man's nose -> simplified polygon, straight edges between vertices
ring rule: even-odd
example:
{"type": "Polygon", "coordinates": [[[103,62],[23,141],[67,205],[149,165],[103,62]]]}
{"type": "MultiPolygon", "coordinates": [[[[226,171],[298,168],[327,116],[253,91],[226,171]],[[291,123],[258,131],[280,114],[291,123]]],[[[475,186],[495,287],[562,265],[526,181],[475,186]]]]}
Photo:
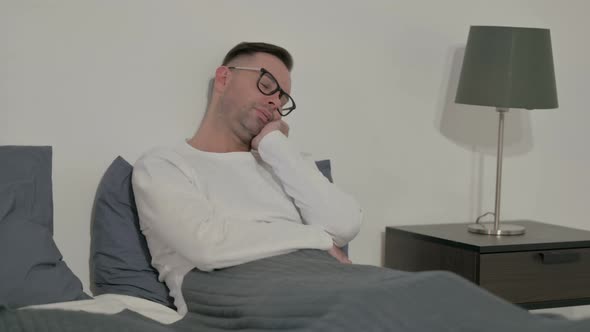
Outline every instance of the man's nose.
{"type": "Polygon", "coordinates": [[[280,95],[280,91],[278,91],[274,94],[267,97],[269,98],[267,102],[267,103],[272,106],[273,111],[279,111],[282,106],[281,103],[279,96],[280,95]]]}

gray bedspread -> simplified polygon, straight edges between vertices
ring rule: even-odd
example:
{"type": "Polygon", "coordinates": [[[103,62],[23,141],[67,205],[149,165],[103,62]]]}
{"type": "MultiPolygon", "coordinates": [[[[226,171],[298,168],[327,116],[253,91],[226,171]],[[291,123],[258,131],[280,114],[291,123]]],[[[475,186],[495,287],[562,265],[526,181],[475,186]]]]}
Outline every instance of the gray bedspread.
{"type": "Polygon", "coordinates": [[[274,257],[210,273],[195,271],[188,274],[183,285],[183,294],[194,319],[215,331],[246,329],[251,330],[327,331],[489,331],[590,331],[590,321],[571,321],[534,315],[495,296],[456,275],[446,272],[432,272],[410,273],[369,266],[340,264],[324,251],[302,250],[291,254],[274,257]]]}
{"type": "Polygon", "coordinates": [[[409,273],[369,266],[340,264],[323,251],[303,250],[291,254],[274,257],[208,273],[194,270],[186,276],[183,286],[184,295],[190,311],[185,318],[171,325],[163,325],[128,311],[111,316],[78,312],[64,312],[57,310],[28,310],[16,311],[0,307],[0,331],[147,331],[271,331],[421,331],[536,331],[590,331],[590,320],[575,321],[537,316],[504,301],[451,273],[437,272],[409,273]]]}
{"type": "Polygon", "coordinates": [[[159,323],[127,310],[114,315],[108,315],[74,311],[67,311],[55,309],[34,309],[18,310],[0,306],[0,332],[100,332],[104,331],[109,332],[117,332],[121,331],[134,332],[176,332],[173,328],[159,323]]]}

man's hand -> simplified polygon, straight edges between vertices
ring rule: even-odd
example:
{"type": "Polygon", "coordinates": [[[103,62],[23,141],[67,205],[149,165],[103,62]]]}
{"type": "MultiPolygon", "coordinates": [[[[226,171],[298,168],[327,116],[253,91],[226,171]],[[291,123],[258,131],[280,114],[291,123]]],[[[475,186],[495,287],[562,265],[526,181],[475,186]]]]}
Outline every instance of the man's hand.
{"type": "Polygon", "coordinates": [[[328,253],[335,258],[341,263],[347,264],[351,264],[352,263],[350,259],[347,256],[340,248],[335,245],[334,244],[332,248],[328,250],[328,253]]]}
{"type": "Polygon", "coordinates": [[[257,136],[252,139],[251,146],[252,149],[257,150],[260,142],[264,136],[271,132],[276,130],[280,130],[287,137],[289,132],[289,127],[287,123],[280,119],[278,120],[272,121],[266,124],[257,136]]]}

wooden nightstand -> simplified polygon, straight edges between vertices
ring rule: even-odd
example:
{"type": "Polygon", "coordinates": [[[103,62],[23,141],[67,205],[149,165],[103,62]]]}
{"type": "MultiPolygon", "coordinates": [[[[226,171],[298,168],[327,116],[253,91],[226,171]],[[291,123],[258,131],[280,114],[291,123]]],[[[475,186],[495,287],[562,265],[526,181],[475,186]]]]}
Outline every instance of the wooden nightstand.
{"type": "Polygon", "coordinates": [[[386,236],[385,267],[408,271],[447,270],[456,273],[507,300],[528,309],[533,309],[590,304],[590,231],[581,230],[531,221],[510,221],[511,224],[526,226],[526,234],[521,236],[505,236],[501,237],[474,234],[467,232],[467,224],[446,224],[387,227],[386,236]]]}

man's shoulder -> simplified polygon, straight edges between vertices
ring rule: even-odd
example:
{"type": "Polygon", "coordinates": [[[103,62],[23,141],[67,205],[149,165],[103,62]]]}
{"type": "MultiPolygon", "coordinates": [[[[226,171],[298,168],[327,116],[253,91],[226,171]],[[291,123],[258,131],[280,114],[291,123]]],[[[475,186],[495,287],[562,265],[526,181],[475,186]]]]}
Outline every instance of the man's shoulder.
{"type": "Polygon", "coordinates": [[[153,147],[149,149],[140,156],[136,163],[165,162],[169,162],[175,164],[182,163],[186,159],[183,157],[182,144],[178,144],[173,146],[161,146],[153,147]]]}

